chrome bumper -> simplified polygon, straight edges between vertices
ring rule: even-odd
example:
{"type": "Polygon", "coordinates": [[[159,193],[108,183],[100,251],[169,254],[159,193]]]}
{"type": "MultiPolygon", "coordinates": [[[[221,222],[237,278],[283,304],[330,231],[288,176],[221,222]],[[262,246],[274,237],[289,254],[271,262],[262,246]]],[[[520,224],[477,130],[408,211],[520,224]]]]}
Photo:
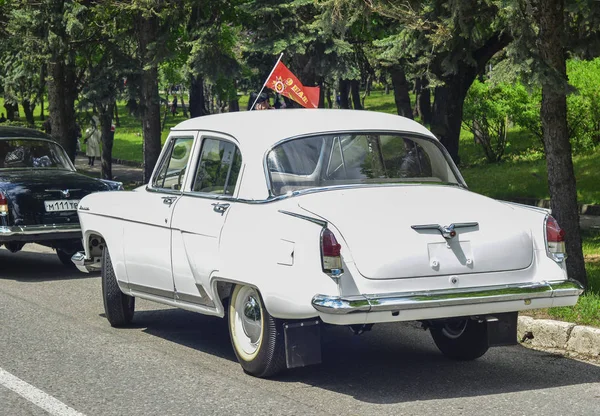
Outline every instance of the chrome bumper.
{"type": "Polygon", "coordinates": [[[539,282],[470,288],[384,294],[362,295],[344,297],[317,295],[313,297],[312,304],[315,309],[320,312],[339,315],[362,312],[400,311],[405,310],[468,305],[522,300],[526,302],[531,299],[573,296],[578,296],[583,292],[583,288],[577,281],[569,279],[564,281],[539,282]]]}
{"type": "Polygon", "coordinates": [[[90,259],[87,259],[84,252],[76,252],[71,258],[71,260],[75,265],[81,272],[88,273],[93,271],[97,271],[101,269],[101,264],[97,263],[90,259]]]}
{"type": "Polygon", "coordinates": [[[57,225],[54,224],[50,225],[35,225],[13,226],[0,226],[0,243],[12,241],[17,241],[32,242],[44,240],[65,239],[76,239],[81,238],[81,228],[79,224],[63,224],[57,225]]]}

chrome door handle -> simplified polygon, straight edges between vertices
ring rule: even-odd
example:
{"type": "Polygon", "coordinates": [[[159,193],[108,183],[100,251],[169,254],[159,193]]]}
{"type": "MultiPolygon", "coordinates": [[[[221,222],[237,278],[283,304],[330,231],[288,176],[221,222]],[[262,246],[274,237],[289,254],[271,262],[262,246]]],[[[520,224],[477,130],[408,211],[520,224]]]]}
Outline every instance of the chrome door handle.
{"type": "Polygon", "coordinates": [[[214,211],[222,214],[229,208],[230,204],[228,203],[214,203],[210,205],[212,205],[214,211]]]}
{"type": "Polygon", "coordinates": [[[162,197],[163,203],[169,206],[170,207],[176,199],[176,197],[162,197]]]}

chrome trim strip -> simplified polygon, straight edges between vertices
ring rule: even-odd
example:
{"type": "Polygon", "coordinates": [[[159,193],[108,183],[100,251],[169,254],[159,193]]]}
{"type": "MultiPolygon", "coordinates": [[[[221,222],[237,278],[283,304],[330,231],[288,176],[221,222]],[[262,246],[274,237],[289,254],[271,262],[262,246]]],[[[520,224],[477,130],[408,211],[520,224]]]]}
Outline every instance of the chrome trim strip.
{"type": "Polygon", "coordinates": [[[312,305],[317,311],[332,314],[346,314],[358,312],[371,312],[394,311],[455,306],[545,298],[549,298],[581,295],[583,288],[579,282],[571,279],[563,281],[538,282],[459,289],[448,289],[431,291],[362,295],[346,297],[319,295],[313,296],[312,305]]]}
{"type": "Polygon", "coordinates": [[[324,228],[326,228],[328,224],[327,221],[322,220],[312,217],[308,216],[283,210],[278,210],[280,213],[292,216],[293,217],[305,220],[314,223],[323,227],[324,228]]]}
{"type": "Polygon", "coordinates": [[[200,296],[176,292],[175,300],[180,301],[186,302],[209,307],[215,307],[215,305],[211,298],[208,295],[202,286],[196,283],[196,286],[199,292],[200,296]]]}
{"type": "Polygon", "coordinates": [[[175,299],[175,292],[162,289],[155,288],[131,283],[119,282],[122,287],[128,290],[136,291],[173,300],[175,299]]]}
{"type": "Polygon", "coordinates": [[[59,225],[51,224],[49,225],[34,225],[12,226],[0,226],[0,237],[19,235],[33,235],[55,233],[69,233],[81,231],[81,228],[79,224],[59,225]]]}

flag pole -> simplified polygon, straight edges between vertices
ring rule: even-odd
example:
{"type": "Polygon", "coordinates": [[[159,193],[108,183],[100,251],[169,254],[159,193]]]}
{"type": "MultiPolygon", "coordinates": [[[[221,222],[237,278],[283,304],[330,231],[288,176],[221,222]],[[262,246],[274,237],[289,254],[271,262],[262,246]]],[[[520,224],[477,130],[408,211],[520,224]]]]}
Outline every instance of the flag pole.
{"type": "Polygon", "coordinates": [[[283,53],[281,53],[273,68],[265,81],[253,104],[249,111],[252,111],[255,105],[264,89],[267,83],[277,66],[281,60],[283,55],[283,53]]]}

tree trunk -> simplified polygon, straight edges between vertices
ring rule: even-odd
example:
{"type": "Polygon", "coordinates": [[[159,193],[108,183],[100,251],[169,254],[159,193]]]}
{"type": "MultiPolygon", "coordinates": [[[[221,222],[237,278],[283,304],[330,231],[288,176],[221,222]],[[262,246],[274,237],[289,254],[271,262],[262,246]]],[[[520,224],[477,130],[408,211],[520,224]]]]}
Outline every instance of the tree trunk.
{"type": "Polygon", "coordinates": [[[40,118],[41,122],[45,120],[44,107],[44,100],[46,81],[46,64],[42,64],[40,67],[40,76],[39,80],[38,89],[37,100],[39,100],[41,108],[40,118]]]}
{"type": "Polygon", "coordinates": [[[511,35],[505,32],[498,32],[489,37],[481,47],[471,53],[472,60],[474,64],[466,60],[460,62],[454,73],[443,75],[445,71],[441,66],[442,56],[433,64],[436,73],[443,82],[442,86],[436,87],[431,122],[431,130],[446,148],[456,163],[460,162],[458,152],[464,100],[469,89],[477,75],[485,70],[485,66],[494,55],[512,41],[511,35]]]}
{"type": "Polygon", "coordinates": [[[101,137],[102,147],[101,177],[104,179],[112,180],[112,152],[114,141],[114,131],[112,131],[112,121],[115,107],[116,107],[114,102],[102,108],[100,112],[101,137]]]}
{"type": "Polygon", "coordinates": [[[401,66],[395,66],[391,71],[391,77],[394,90],[394,97],[398,115],[413,119],[413,115],[410,100],[409,89],[404,70],[401,66]]]}
{"type": "Polygon", "coordinates": [[[75,71],[73,64],[65,63],[64,58],[60,57],[55,57],[49,64],[49,73],[51,77],[48,82],[48,99],[50,118],[52,136],[65,148],[70,159],[74,162],[76,153],[77,131],[75,124],[75,110],[74,106],[76,94],[75,71]]]}
{"type": "Polygon", "coordinates": [[[350,108],[349,97],[349,81],[340,79],[339,82],[339,86],[340,102],[339,104],[341,109],[348,109],[350,108]]]}
{"type": "Polygon", "coordinates": [[[155,42],[158,30],[158,21],[155,15],[145,18],[140,16],[139,28],[139,53],[142,58],[142,64],[144,69],[141,74],[140,105],[142,124],[143,138],[144,182],[147,183],[150,179],[151,175],[156,164],[161,150],[161,132],[160,109],[160,100],[158,86],[158,69],[156,64],[152,64],[148,65],[149,61],[147,55],[150,45],[155,42]]]}
{"type": "Polygon", "coordinates": [[[116,127],[120,127],[120,121],[118,109],[118,105],[115,103],[114,108],[114,115],[116,127]]]}
{"type": "Polygon", "coordinates": [[[568,135],[565,85],[567,81],[565,55],[563,46],[564,30],[564,0],[545,0],[539,2],[540,14],[538,46],[541,58],[552,75],[542,80],[542,94],[541,115],[543,138],[545,145],[549,187],[552,211],[558,222],[565,231],[565,239],[567,255],[566,265],[569,277],[577,280],[586,286],[587,280],[579,224],[579,214],[577,202],[576,183],[573,167],[571,147],[568,135]]]}
{"type": "Polygon", "coordinates": [[[363,110],[363,107],[361,103],[360,88],[360,84],[359,80],[351,80],[350,83],[351,92],[353,105],[354,109],[359,110],[363,110]]]}
{"type": "Polygon", "coordinates": [[[460,159],[458,154],[459,146],[459,141],[463,111],[463,105],[468,89],[475,78],[474,70],[469,72],[466,68],[464,73],[458,74],[448,77],[444,80],[445,84],[441,86],[436,87],[431,122],[431,131],[440,141],[446,148],[454,161],[459,165],[460,159]]]}
{"type": "Polygon", "coordinates": [[[427,78],[422,78],[417,80],[417,84],[416,88],[417,92],[416,105],[416,113],[420,117],[422,124],[429,125],[431,122],[431,97],[429,85],[427,78]]]}
{"type": "Polygon", "coordinates": [[[208,110],[206,109],[203,78],[202,76],[196,76],[192,75],[190,78],[190,85],[189,110],[191,118],[203,116],[209,114],[208,110]]]}
{"type": "Polygon", "coordinates": [[[180,99],[181,103],[180,102],[183,113],[184,117],[188,118],[188,112],[184,99],[184,95],[182,90],[180,99]]]}
{"type": "Polygon", "coordinates": [[[34,116],[34,107],[29,100],[23,100],[22,104],[28,126],[33,127],[34,127],[35,123],[34,116]]]}

